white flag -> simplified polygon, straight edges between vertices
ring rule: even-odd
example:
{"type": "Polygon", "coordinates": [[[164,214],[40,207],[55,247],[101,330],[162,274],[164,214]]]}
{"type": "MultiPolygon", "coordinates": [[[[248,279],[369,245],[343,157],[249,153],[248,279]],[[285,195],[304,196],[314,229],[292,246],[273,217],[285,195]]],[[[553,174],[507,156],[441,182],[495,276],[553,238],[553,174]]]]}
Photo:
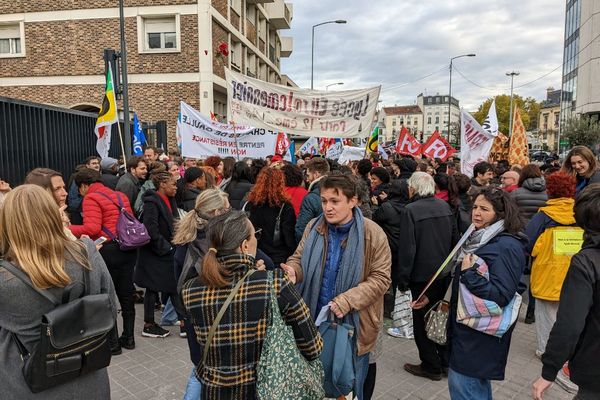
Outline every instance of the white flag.
{"type": "Polygon", "coordinates": [[[300,149],[299,153],[302,155],[307,154],[307,153],[312,155],[314,154],[318,154],[319,152],[319,142],[318,138],[313,136],[308,139],[300,149]]]}
{"type": "Polygon", "coordinates": [[[494,99],[489,109],[487,118],[482,125],[482,128],[490,134],[495,137],[497,136],[499,130],[499,126],[498,121],[496,110],[495,99],[494,99]]]}
{"type": "Polygon", "coordinates": [[[388,154],[382,146],[380,143],[378,146],[378,151],[382,158],[382,159],[387,160],[389,159],[388,154]]]}
{"type": "Polygon", "coordinates": [[[488,160],[489,154],[495,137],[487,131],[467,112],[461,109],[461,172],[469,177],[473,177],[473,167],[479,162],[488,160]]]}

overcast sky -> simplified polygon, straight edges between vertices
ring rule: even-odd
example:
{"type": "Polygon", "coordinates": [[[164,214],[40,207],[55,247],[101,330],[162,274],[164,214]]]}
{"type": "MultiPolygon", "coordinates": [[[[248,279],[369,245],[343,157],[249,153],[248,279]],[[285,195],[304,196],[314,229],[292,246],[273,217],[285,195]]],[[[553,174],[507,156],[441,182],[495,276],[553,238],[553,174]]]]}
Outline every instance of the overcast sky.
{"type": "MultiPolygon", "coordinates": [[[[282,61],[282,72],[289,75],[300,87],[310,88],[311,44],[311,27],[327,20],[346,19],[347,25],[330,24],[316,28],[315,41],[315,89],[325,89],[325,85],[342,81],[344,85],[329,88],[342,90],[381,85],[383,105],[413,105],[419,92],[430,95],[448,93],[449,59],[454,56],[469,53],[477,53],[475,58],[462,58],[454,61],[452,93],[468,111],[473,110],[486,99],[502,93],[510,93],[510,78],[504,75],[508,71],[515,70],[521,73],[515,80],[515,87],[541,77],[562,64],[565,0],[318,0],[291,0],[295,8],[291,29],[282,31],[282,36],[294,36],[293,56],[282,61]],[[459,75],[459,70],[469,79],[485,88],[474,86],[459,75]],[[433,73],[433,75],[417,82],[413,81],[433,73]]],[[[516,94],[544,100],[546,88],[552,86],[558,89],[561,84],[561,67],[547,76],[529,85],[514,90],[516,94]]]]}

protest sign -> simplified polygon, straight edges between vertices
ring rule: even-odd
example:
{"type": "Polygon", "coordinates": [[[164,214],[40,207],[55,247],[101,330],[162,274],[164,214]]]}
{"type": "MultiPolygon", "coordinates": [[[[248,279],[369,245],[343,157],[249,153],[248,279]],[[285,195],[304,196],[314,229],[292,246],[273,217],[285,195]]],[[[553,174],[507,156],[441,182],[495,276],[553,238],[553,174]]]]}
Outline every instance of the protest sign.
{"type": "Polygon", "coordinates": [[[334,144],[332,145],[327,149],[326,156],[327,159],[335,160],[339,159],[343,151],[344,146],[343,145],[342,141],[340,139],[336,139],[334,144]]]}
{"type": "Polygon", "coordinates": [[[226,69],[226,76],[228,95],[228,111],[229,119],[238,123],[278,132],[283,130],[289,134],[306,136],[350,138],[359,136],[362,132],[370,129],[375,113],[381,87],[359,90],[337,91],[316,91],[289,87],[266,82],[226,69]]]}
{"type": "Polygon", "coordinates": [[[318,138],[314,137],[310,137],[301,147],[299,151],[300,155],[308,154],[315,155],[319,153],[319,142],[318,138]]]}
{"type": "Polygon", "coordinates": [[[492,134],[482,128],[480,124],[467,112],[461,109],[461,172],[469,177],[473,177],[473,168],[478,162],[487,161],[493,143],[495,138],[492,134]]]}
{"type": "Polygon", "coordinates": [[[280,132],[277,137],[276,145],[274,154],[284,155],[289,148],[290,146],[290,141],[288,137],[285,133],[281,132],[280,132]]]}
{"type": "Polygon", "coordinates": [[[450,156],[456,152],[456,151],[440,134],[436,129],[425,144],[422,145],[421,154],[429,158],[439,158],[443,161],[446,161],[450,156]]]}
{"type": "Polygon", "coordinates": [[[396,153],[403,155],[411,155],[415,157],[421,154],[421,143],[415,138],[410,134],[407,128],[403,127],[398,138],[396,146],[396,153]]]}
{"type": "Polygon", "coordinates": [[[568,255],[572,256],[580,251],[583,244],[583,230],[580,228],[567,228],[561,227],[561,229],[557,229],[553,231],[553,247],[555,255],[568,255]]]}
{"type": "Polygon", "coordinates": [[[365,154],[365,149],[360,147],[344,146],[341,154],[337,162],[341,165],[348,163],[349,161],[360,160],[364,158],[365,154]]]}
{"type": "Polygon", "coordinates": [[[182,143],[182,157],[204,158],[214,155],[218,155],[222,157],[233,156],[237,157],[264,158],[269,155],[273,155],[277,141],[278,133],[273,131],[229,124],[223,124],[216,121],[212,121],[184,102],[181,102],[181,120],[179,124],[179,131],[182,143]]]}

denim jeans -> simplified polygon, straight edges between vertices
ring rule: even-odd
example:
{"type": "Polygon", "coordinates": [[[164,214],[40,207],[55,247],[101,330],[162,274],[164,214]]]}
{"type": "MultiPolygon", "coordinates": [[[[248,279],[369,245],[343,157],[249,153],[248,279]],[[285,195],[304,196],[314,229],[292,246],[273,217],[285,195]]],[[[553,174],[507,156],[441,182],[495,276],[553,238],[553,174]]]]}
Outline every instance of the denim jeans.
{"type": "Polygon", "coordinates": [[[183,400],[199,400],[201,395],[201,382],[196,378],[195,373],[196,367],[194,366],[190,375],[187,385],[183,400]]]}
{"type": "Polygon", "coordinates": [[[176,325],[178,321],[178,317],[176,312],[172,304],[171,299],[170,297],[169,297],[164,308],[162,313],[160,325],[167,326],[169,326],[176,325]]]}
{"type": "Polygon", "coordinates": [[[448,379],[449,392],[451,400],[492,400],[492,393],[491,382],[487,380],[469,377],[459,373],[449,368],[448,379]]]}
{"type": "Polygon", "coordinates": [[[368,374],[369,368],[369,353],[361,356],[356,356],[355,361],[355,382],[353,390],[353,396],[359,400],[363,400],[363,390],[364,384],[368,374]]]}

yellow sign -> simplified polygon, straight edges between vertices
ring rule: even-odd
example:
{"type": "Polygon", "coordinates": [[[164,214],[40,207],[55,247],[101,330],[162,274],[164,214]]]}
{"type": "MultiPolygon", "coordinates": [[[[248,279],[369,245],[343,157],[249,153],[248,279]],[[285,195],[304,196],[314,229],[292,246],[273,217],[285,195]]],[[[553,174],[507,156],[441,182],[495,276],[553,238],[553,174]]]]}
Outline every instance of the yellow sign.
{"type": "Polygon", "coordinates": [[[570,228],[568,229],[558,229],[553,232],[553,240],[554,254],[559,255],[573,255],[580,251],[583,243],[583,230],[579,228],[570,228]]]}

